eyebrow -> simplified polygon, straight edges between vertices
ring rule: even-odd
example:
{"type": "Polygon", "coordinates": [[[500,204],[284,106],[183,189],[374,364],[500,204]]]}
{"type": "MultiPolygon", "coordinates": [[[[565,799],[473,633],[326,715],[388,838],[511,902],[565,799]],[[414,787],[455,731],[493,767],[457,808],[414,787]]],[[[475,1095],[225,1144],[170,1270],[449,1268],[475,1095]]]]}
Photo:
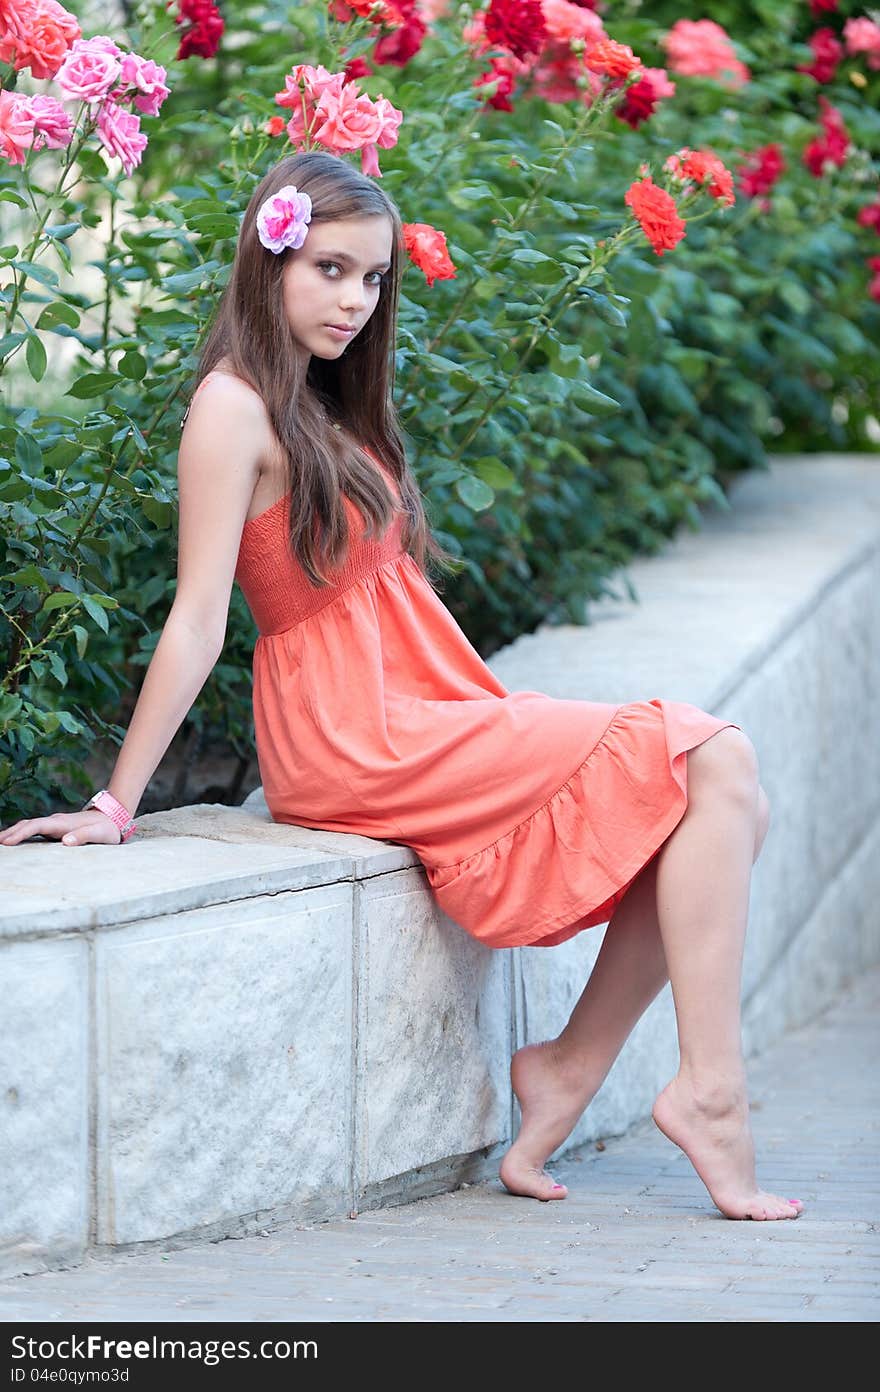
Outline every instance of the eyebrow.
{"type": "MultiPolygon", "coordinates": [[[[321,250],[317,254],[323,257],[335,257],[343,261],[353,264],[356,259],[347,252],[335,250],[321,250]]],[[[377,264],[376,269],[382,268],[389,269],[391,264],[389,260],[377,264]]]]}

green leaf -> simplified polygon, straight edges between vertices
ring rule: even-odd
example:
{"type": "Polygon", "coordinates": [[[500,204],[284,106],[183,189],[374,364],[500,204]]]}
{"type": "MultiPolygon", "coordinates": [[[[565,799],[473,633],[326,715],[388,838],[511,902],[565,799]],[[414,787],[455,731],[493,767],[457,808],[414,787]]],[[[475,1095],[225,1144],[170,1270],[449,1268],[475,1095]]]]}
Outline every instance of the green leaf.
{"type": "Polygon", "coordinates": [[[49,664],[53,674],[59,682],[61,686],[66,686],[68,680],[66,667],[62,659],[57,652],[51,651],[48,655],[49,664]]]}
{"type": "Polygon", "coordinates": [[[777,292],[784,303],[797,315],[805,315],[810,310],[813,300],[808,290],[799,282],[792,279],[784,279],[778,284],[777,292]]]}
{"type": "Polygon", "coordinates": [[[89,635],[85,629],[80,625],[74,624],[71,631],[75,634],[78,657],[84,658],[87,648],[89,635]]]}
{"type": "Polygon", "coordinates": [[[39,470],[42,464],[42,450],[38,439],[22,429],[17,436],[15,448],[15,457],[23,471],[32,473],[39,470]]]}
{"type": "Polygon", "coordinates": [[[540,304],[528,304],[524,302],[512,301],[504,305],[503,310],[504,316],[512,322],[526,321],[535,318],[540,311],[540,304]]]}
{"type": "Polygon", "coordinates": [[[546,262],[552,259],[543,253],[530,248],[518,248],[510,255],[510,260],[530,264],[536,264],[542,262],[546,262]]]}
{"type": "Polygon", "coordinates": [[[493,489],[482,480],[471,475],[465,475],[455,484],[455,490],[461,500],[473,511],[477,512],[485,509],[494,501],[495,495],[493,489]]]}
{"type": "Polygon", "coordinates": [[[48,226],[44,229],[46,235],[57,241],[63,241],[67,239],[80,229],[81,224],[77,222],[68,222],[70,223],[59,224],[48,226]]]}
{"type": "Polygon", "coordinates": [[[43,308],[36,322],[36,328],[53,328],[58,324],[63,324],[73,328],[78,327],[80,320],[80,315],[72,306],[62,301],[54,301],[43,308]]]}
{"type": "Polygon", "coordinates": [[[576,382],[571,389],[572,398],[578,406],[592,414],[603,415],[610,415],[622,409],[620,403],[603,393],[586,382],[576,382]]]}
{"type": "Polygon", "coordinates": [[[89,399],[106,393],[113,387],[125,380],[119,372],[104,371],[85,374],[74,381],[66,394],[81,399],[89,399]]]}
{"type": "Polygon", "coordinates": [[[626,327],[627,319],[623,312],[604,295],[593,292],[590,301],[591,307],[600,319],[609,324],[620,327],[626,327]]]}
{"type": "Polygon", "coordinates": [[[82,597],[82,602],[86,610],[97,624],[105,633],[109,632],[109,626],[107,616],[104,609],[96,600],[95,596],[87,595],[82,597]]]}
{"type": "Polygon", "coordinates": [[[56,440],[44,450],[44,461],[56,470],[63,470],[81,455],[82,451],[78,442],[64,438],[56,440]]]}
{"type": "Polygon", "coordinates": [[[59,283],[58,273],[50,268],[28,261],[14,260],[10,264],[15,268],[23,272],[27,277],[36,280],[50,288],[56,288],[59,283]]]}
{"type": "Polygon", "coordinates": [[[47,582],[37,567],[32,564],[2,577],[2,579],[18,586],[33,586],[45,592],[49,587],[47,582]]]}
{"type": "Polygon", "coordinates": [[[474,461],[473,468],[481,479],[493,490],[518,489],[518,482],[511,469],[500,460],[494,457],[487,457],[474,461]]]}
{"type": "Polygon", "coordinates": [[[120,373],[127,378],[137,381],[141,381],[147,372],[147,362],[141,353],[134,351],[127,351],[119,360],[117,366],[120,373]]]}
{"type": "Polygon", "coordinates": [[[443,373],[450,373],[457,370],[461,370],[462,364],[444,356],[430,352],[421,354],[420,361],[423,365],[428,363],[439,370],[443,373]]]}
{"type": "Polygon", "coordinates": [[[210,277],[210,273],[218,268],[219,262],[212,260],[189,271],[176,273],[164,278],[161,283],[163,289],[173,295],[187,292],[198,287],[207,288],[210,277]]]}
{"type": "Polygon", "coordinates": [[[239,228],[238,218],[216,211],[210,215],[203,215],[189,220],[189,225],[197,235],[218,238],[231,238],[237,235],[239,228]]]}
{"type": "Polygon", "coordinates": [[[41,607],[41,612],[48,612],[60,608],[65,608],[75,604],[79,601],[79,597],[66,591],[56,591],[48,595],[41,607]]]}
{"type": "Polygon", "coordinates": [[[47,356],[45,348],[40,339],[34,334],[28,336],[26,351],[26,359],[28,368],[32,377],[36,381],[40,381],[45,373],[47,365],[47,356]]]}
{"type": "Polygon", "coordinates": [[[0,190],[0,202],[5,201],[12,202],[22,208],[28,208],[27,200],[20,194],[14,190],[8,188],[0,190]]]}
{"type": "Polygon", "coordinates": [[[477,281],[473,292],[475,299],[482,302],[491,299],[501,288],[504,283],[502,277],[494,274],[485,274],[477,281]]]}
{"type": "Polygon", "coordinates": [[[142,511],[155,526],[163,530],[168,529],[171,525],[173,514],[172,504],[160,500],[149,495],[143,498],[141,502],[142,511]]]}
{"type": "Polygon", "coordinates": [[[28,336],[25,332],[12,332],[0,338],[0,361],[4,358],[28,336]]]}
{"type": "Polygon", "coordinates": [[[22,709],[23,704],[21,696],[8,693],[0,693],[0,731],[6,729],[12,721],[18,717],[22,709]]]}
{"type": "Polygon", "coordinates": [[[458,186],[450,185],[446,190],[446,199],[455,207],[470,211],[474,203],[482,203],[486,204],[492,201],[494,197],[492,189],[484,184],[458,186]]]}

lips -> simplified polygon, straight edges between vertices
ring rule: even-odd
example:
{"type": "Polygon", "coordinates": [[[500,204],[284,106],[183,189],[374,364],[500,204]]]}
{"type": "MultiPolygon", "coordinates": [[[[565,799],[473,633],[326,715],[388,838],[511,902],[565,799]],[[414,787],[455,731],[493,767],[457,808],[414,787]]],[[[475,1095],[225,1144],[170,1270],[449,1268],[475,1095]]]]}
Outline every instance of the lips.
{"type": "Polygon", "coordinates": [[[355,332],[355,326],[350,324],[330,324],[326,326],[342,331],[351,332],[355,332]]]}

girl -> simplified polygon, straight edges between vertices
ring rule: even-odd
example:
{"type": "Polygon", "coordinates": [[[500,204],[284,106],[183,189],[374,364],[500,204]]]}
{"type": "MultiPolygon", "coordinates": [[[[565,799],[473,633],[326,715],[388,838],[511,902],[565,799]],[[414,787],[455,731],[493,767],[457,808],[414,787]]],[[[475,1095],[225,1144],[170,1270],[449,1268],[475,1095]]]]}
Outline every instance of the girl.
{"type": "Polygon", "coordinates": [[[687,1153],[718,1208],[729,1218],[793,1219],[803,1205],[757,1188],[741,1042],[739,996],[751,868],[767,832],[768,810],[752,744],[739,727],[685,703],[654,699],[614,706],[504,689],[470,644],[426,576],[426,557],[445,566],[449,557],[431,536],[392,406],[394,343],[404,244],[400,212],[377,183],[334,154],[307,152],[284,157],[259,183],[243,218],[232,275],[203,350],[179,451],[179,546],[176,594],[110,780],[80,811],[18,821],[0,832],[5,847],[41,834],[71,845],[128,840],[142,792],[221,653],[233,580],[240,583],[259,630],[253,665],[254,732],[266,800],[274,820],[404,842],[418,853],[438,903],[463,928],[492,948],[557,945],[588,926],[609,922],[595,969],[559,1037],[522,1048],[512,1057],[511,1081],[522,1112],[521,1130],[501,1163],[500,1178],[510,1193],[545,1200],[567,1197],[543,1166],[593,1098],[639,1016],[671,978],[681,1068],[657,1099],[652,1113],[659,1128],[687,1153]]]}

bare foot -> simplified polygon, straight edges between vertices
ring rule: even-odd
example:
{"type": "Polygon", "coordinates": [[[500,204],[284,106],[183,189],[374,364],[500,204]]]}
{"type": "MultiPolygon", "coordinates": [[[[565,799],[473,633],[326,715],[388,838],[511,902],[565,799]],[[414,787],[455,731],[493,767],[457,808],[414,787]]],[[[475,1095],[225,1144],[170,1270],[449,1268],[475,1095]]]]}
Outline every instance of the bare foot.
{"type": "Polygon", "coordinates": [[[720,1211],[728,1218],[766,1220],[796,1218],[804,1208],[801,1201],[782,1198],[759,1189],[756,1182],[754,1152],[745,1093],[711,1100],[698,1099],[685,1077],[679,1073],[657,1097],[652,1111],[653,1119],[661,1131],[687,1155],[720,1211]]]}
{"type": "Polygon", "coordinates": [[[499,1172],[501,1180],[510,1193],[544,1200],[567,1198],[567,1187],[559,1183],[543,1168],[547,1159],[571,1132],[595,1092],[590,1086],[582,1066],[576,1066],[562,1058],[556,1040],[524,1046],[514,1054],[510,1069],[512,1085],[522,1113],[521,1127],[515,1141],[504,1157],[499,1172]]]}

